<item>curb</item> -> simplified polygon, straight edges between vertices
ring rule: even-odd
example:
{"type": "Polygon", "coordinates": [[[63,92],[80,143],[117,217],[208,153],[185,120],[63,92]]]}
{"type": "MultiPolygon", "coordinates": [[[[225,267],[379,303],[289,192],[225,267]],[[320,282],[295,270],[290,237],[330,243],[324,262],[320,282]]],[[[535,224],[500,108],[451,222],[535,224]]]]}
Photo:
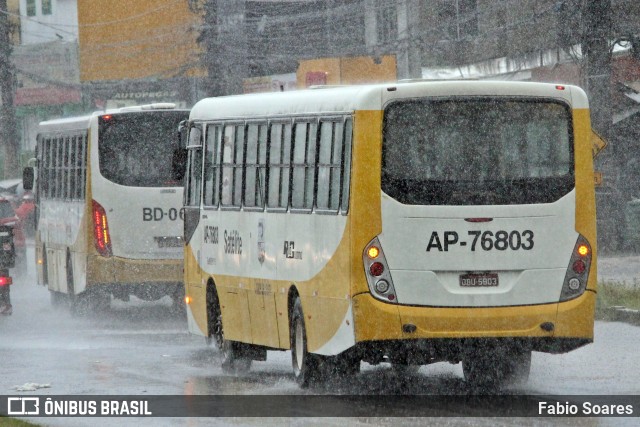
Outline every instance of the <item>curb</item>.
{"type": "Polygon", "coordinates": [[[612,306],[607,309],[611,321],[619,321],[626,322],[631,324],[640,325],[640,310],[627,308],[624,306],[612,306]]]}

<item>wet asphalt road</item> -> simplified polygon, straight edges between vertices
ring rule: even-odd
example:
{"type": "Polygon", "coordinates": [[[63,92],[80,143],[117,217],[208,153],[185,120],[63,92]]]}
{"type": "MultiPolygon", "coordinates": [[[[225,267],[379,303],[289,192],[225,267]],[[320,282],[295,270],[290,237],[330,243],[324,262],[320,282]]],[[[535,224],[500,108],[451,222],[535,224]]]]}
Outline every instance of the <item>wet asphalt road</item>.
{"type": "MultiPolygon", "coordinates": [[[[398,373],[385,364],[374,366],[363,364],[363,372],[353,381],[313,390],[300,390],[295,383],[291,372],[289,352],[270,352],[267,362],[255,362],[250,373],[240,376],[228,376],[221,371],[216,348],[207,347],[202,338],[188,335],[184,313],[172,311],[170,299],[153,302],[134,300],[128,302],[112,301],[111,308],[97,315],[73,316],[66,310],[51,307],[47,289],[36,285],[31,269],[25,277],[16,277],[12,290],[14,315],[0,318],[0,395],[63,394],[96,395],[109,394],[132,395],[179,394],[390,394],[470,394],[463,380],[461,366],[443,363],[422,367],[418,372],[398,373]],[[48,384],[48,388],[30,392],[19,392],[14,388],[27,383],[48,384]]],[[[597,322],[595,343],[568,354],[554,355],[534,353],[530,381],[526,386],[506,391],[515,394],[633,394],[640,395],[640,328],[617,322],[597,322]]],[[[115,419],[84,420],[59,418],[38,420],[46,425],[115,425],[115,419]]],[[[204,425],[203,419],[177,420],[142,420],[152,425],[204,425]]],[[[214,424],[261,424],[259,420],[244,419],[213,420],[214,424]]],[[[352,425],[386,424],[384,420],[349,420],[352,425]]],[[[340,419],[321,419],[319,425],[340,425],[340,419]]],[[[286,422],[294,425],[301,420],[291,419],[286,422]]],[[[456,407],[447,409],[455,416],[456,407]]],[[[485,425],[477,420],[470,425],[485,425]]],[[[461,424],[469,425],[468,419],[461,424]]]]}

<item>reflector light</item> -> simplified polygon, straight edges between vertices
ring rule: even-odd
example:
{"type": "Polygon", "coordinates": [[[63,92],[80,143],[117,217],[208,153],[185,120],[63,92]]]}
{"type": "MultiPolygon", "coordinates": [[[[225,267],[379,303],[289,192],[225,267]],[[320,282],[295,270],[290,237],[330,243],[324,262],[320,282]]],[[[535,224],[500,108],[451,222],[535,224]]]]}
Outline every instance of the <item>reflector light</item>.
{"type": "Polygon", "coordinates": [[[584,262],[584,261],[580,260],[580,259],[574,262],[572,267],[574,272],[578,274],[582,274],[586,270],[586,266],[584,262]]]}
{"type": "Polygon", "coordinates": [[[579,245],[577,251],[579,255],[584,256],[588,255],[589,251],[589,249],[587,245],[579,245]]]}
{"type": "Polygon", "coordinates": [[[579,279],[575,278],[573,278],[569,280],[568,284],[570,289],[576,291],[574,290],[578,290],[580,287],[580,283],[579,279]]]}
{"type": "Polygon", "coordinates": [[[390,286],[388,282],[385,280],[379,280],[375,285],[376,291],[378,291],[380,293],[385,293],[389,290],[390,286]]]}
{"type": "Polygon", "coordinates": [[[110,235],[105,210],[99,203],[94,200],[92,201],[93,209],[93,216],[94,238],[95,247],[99,254],[106,257],[111,256],[112,251],[111,250],[110,235]]]}
{"type": "Polygon", "coordinates": [[[12,283],[12,277],[2,276],[0,278],[0,286],[4,286],[11,285],[12,283]]]}
{"type": "Polygon", "coordinates": [[[389,301],[390,300],[391,301],[395,300],[395,295],[391,294],[388,296],[389,301]]]}
{"type": "Polygon", "coordinates": [[[374,276],[378,277],[384,273],[384,266],[379,262],[374,262],[370,267],[370,273],[374,276]]]}
{"type": "Polygon", "coordinates": [[[104,115],[103,114],[102,119],[106,121],[111,120],[112,116],[113,115],[104,115]]]}
{"type": "Polygon", "coordinates": [[[367,254],[370,259],[374,259],[378,257],[379,253],[379,249],[377,247],[373,246],[372,246],[368,249],[367,254]]]}
{"type": "Polygon", "coordinates": [[[494,219],[492,218],[465,218],[465,221],[474,223],[489,222],[490,222],[494,219]]]}

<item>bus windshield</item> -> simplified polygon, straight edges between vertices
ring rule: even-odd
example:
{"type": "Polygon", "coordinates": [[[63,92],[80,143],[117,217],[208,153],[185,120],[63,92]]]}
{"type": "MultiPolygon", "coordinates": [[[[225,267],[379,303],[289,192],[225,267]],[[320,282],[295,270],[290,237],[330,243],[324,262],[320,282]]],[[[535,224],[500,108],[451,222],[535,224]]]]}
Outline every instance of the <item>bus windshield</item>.
{"type": "Polygon", "coordinates": [[[101,117],[99,123],[99,162],[101,174],[107,179],[120,185],[140,187],[155,187],[182,186],[182,182],[172,180],[172,164],[173,154],[176,148],[181,148],[177,133],[179,122],[188,118],[188,111],[160,111],[152,112],[132,112],[101,117]]]}
{"type": "Polygon", "coordinates": [[[569,107],[560,102],[552,100],[523,100],[511,98],[465,98],[461,99],[417,99],[394,102],[387,106],[384,113],[383,136],[382,188],[385,193],[404,204],[425,205],[478,205],[549,203],[555,201],[574,188],[573,148],[572,122],[569,107]]]}

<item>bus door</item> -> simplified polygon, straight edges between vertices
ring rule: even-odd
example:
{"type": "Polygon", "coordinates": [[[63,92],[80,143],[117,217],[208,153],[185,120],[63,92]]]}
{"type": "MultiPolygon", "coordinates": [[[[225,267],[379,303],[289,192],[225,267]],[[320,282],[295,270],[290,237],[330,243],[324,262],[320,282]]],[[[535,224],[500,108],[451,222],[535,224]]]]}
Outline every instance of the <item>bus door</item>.
{"type": "MultiPolygon", "coordinates": [[[[185,285],[194,286],[201,286],[201,279],[197,273],[199,271],[200,245],[198,244],[194,246],[190,244],[198,227],[200,216],[200,205],[201,199],[203,154],[202,149],[202,127],[195,126],[190,129],[187,150],[187,168],[185,177],[187,181],[187,185],[185,187],[183,209],[184,215],[184,236],[186,252],[184,262],[184,267],[187,274],[185,277],[185,285]]],[[[197,235],[193,243],[201,241],[197,235]]]]}
{"type": "Polygon", "coordinates": [[[245,177],[243,189],[243,205],[246,212],[256,212],[247,216],[238,229],[247,230],[250,239],[242,249],[247,251],[243,263],[246,269],[254,279],[248,285],[247,295],[251,320],[251,330],[254,344],[276,347],[280,346],[278,331],[275,297],[277,286],[274,280],[276,273],[276,265],[275,260],[266,258],[268,236],[273,236],[276,231],[276,218],[267,216],[261,212],[265,203],[266,191],[267,143],[268,126],[266,122],[248,122],[246,127],[245,170],[245,177]]]}
{"type": "Polygon", "coordinates": [[[200,216],[202,224],[200,266],[207,271],[215,273],[214,278],[222,309],[223,323],[226,338],[235,341],[251,342],[252,336],[247,293],[251,283],[243,278],[243,261],[246,257],[245,245],[248,240],[237,220],[241,197],[242,179],[242,150],[244,146],[244,123],[213,124],[207,127],[204,161],[203,211],[200,216]]]}

